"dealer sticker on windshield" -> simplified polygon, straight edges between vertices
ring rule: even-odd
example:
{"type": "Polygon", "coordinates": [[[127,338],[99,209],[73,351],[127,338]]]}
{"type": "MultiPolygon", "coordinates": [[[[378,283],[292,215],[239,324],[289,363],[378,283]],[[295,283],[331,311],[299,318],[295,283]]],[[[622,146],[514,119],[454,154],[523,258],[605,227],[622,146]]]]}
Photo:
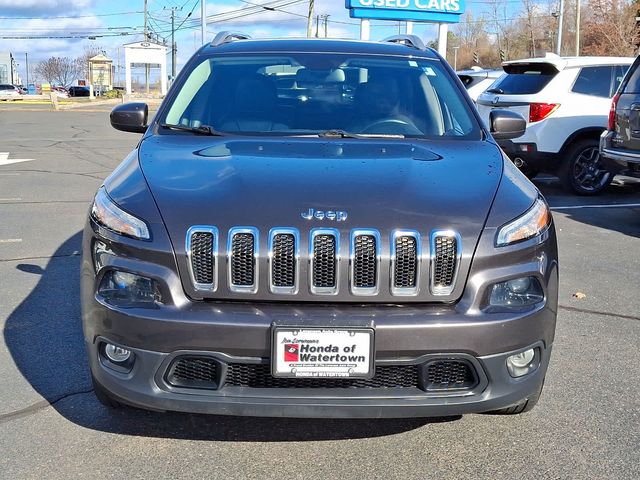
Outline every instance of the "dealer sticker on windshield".
{"type": "Polygon", "coordinates": [[[276,327],[274,331],[272,358],[272,372],[275,377],[370,377],[373,373],[373,329],[315,329],[283,327],[276,327]]]}

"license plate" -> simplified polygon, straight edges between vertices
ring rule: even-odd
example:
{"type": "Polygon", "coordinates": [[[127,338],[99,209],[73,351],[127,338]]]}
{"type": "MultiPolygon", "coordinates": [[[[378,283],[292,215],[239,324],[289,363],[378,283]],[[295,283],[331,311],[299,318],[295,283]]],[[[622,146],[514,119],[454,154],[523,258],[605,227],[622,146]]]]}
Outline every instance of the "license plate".
{"type": "Polygon", "coordinates": [[[365,378],[373,376],[373,356],[374,334],[372,329],[364,328],[312,328],[274,327],[272,353],[272,375],[278,377],[365,378]]]}

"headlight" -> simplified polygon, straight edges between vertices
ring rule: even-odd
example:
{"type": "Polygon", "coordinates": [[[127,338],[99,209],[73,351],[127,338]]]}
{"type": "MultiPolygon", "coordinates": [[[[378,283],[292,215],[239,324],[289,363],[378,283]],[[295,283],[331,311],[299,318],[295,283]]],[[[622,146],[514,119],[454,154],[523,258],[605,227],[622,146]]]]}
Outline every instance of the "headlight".
{"type": "Polygon", "coordinates": [[[548,226],[551,220],[551,216],[548,207],[543,199],[539,197],[531,208],[523,215],[503,226],[499,229],[496,240],[496,247],[504,246],[529,239],[542,233],[548,226]]]}
{"type": "Polygon", "coordinates": [[[494,313],[507,311],[527,309],[538,304],[544,300],[544,294],[539,281],[534,277],[529,276],[518,278],[495,284],[492,288],[489,297],[489,307],[487,311],[494,313]]]}
{"type": "Polygon", "coordinates": [[[103,278],[98,289],[98,294],[104,298],[107,303],[124,307],[143,307],[154,306],[159,303],[162,303],[162,297],[156,281],[149,278],[122,271],[111,270],[106,273],[103,278]]]}
{"type": "Polygon", "coordinates": [[[94,220],[103,227],[120,234],[139,239],[150,239],[149,230],[145,222],[133,216],[119,208],[108,196],[103,186],[98,191],[94,200],[91,213],[94,220]]]}

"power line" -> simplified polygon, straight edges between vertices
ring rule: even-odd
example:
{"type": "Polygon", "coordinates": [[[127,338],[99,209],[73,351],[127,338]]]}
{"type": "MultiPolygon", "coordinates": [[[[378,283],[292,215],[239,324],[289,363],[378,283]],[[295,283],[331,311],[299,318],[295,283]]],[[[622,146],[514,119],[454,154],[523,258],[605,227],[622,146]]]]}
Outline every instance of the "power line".
{"type": "Polygon", "coordinates": [[[86,15],[64,16],[35,17],[24,17],[4,16],[0,16],[0,20],[37,20],[60,19],[70,19],[83,18],[102,17],[124,15],[145,13],[142,11],[129,11],[125,12],[117,12],[101,14],[86,15]]]}

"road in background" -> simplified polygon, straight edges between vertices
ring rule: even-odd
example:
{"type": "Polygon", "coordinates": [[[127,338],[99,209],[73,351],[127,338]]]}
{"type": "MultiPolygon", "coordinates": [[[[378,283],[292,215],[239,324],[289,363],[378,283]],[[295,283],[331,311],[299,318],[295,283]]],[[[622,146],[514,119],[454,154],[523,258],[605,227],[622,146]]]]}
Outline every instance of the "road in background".
{"type": "Polygon", "coordinates": [[[472,415],[447,420],[322,420],[262,419],[145,412],[133,409],[110,411],[98,403],[91,390],[80,322],[78,277],[81,228],[94,193],[103,180],[138,141],[139,135],[117,132],[108,125],[108,107],[87,107],[87,111],[57,112],[12,106],[0,112],[0,153],[9,152],[8,159],[33,160],[4,165],[0,154],[0,380],[0,476],[4,478],[155,478],[379,478],[388,479],[463,478],[514,479],[565,478],[640,479],[640,364],[637,359],[640,336],[640,206],[596,208],[563,208],[570,206],[640,203],[640,183],[614,184],[604,195],[587,199],[566,195],[552,178],[536,181],[553,207],[560,245],[561,281],[558,329],[545,389],[538,406],[528,414],[511,417],[472,415]]]}

